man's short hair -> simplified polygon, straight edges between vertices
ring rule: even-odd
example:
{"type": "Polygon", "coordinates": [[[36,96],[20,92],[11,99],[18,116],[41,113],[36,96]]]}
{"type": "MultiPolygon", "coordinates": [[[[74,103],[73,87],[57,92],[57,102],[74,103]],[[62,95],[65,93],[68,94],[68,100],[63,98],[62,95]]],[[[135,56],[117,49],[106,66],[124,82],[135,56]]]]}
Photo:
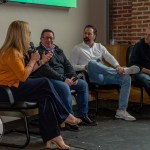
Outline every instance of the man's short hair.
{"type": "Polygon", "coordinates": [[[94,33],[97,37],[97,29],[92,25],[86,25],[84,29],[85,30],[87,28],[92,28],[94,31],[94,33]]]}
{"type": "Polygon", "coordinates": [[[53,31],[49,29],[43,29],[42,33],[41,34],[41,38],[42,38],[45,32],[50,32],[54,35],[52,36],[55,36],[53,31]]]}

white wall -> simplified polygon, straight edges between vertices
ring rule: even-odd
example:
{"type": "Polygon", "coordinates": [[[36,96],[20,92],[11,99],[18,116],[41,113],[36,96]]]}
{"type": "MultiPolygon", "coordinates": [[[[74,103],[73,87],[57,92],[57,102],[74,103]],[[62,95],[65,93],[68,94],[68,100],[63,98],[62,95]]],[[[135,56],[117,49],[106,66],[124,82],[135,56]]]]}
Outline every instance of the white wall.
{"type": "Polygon", "coordinates": [[[107,39],[106,32],[106,26],[107,28],[106,21],[107,20],[106,16],[107,18],[106,13],[106,6],[107,8],[106,3],[107,5],[106,1],[108,0],[91,0],[90,3],[90,8],[91,12],[89,16],[89,21],[97,28],[98,32],[97,38],[96,41],[102,43],[102,44],[106,44],[106,37],[107,39]]]}
{"type": "Polygon", "coordinates": [[[17,4],[8,3],[6,4],[0,5],[0,46],[1,46],[5,38],[7,29],[10,23],[15,20],[19,19],[20,20],[24,20],[29,22],[31,26],[32,34],[32,40],[35,44],[37,46],[39,42],[40,32],[41,34],[42,29],[47,28],[52,29],[55,33],[56,38],[55,43],[61,47],[64,51],[68,58],[70,57],[70,51],[74,45],[82,41],[82,35],[83,29],[86,24],[91,24],[95,25],[98,29],[101,36],[98,39],[99,42],[105,43],[106,41],[105,34],[106,34],[105,30],[106,26],[105,17],[105,0],[78,0],[77,3],[77,8],[65,8],[57,7],[39,6],[35,5],[17,4]]]}

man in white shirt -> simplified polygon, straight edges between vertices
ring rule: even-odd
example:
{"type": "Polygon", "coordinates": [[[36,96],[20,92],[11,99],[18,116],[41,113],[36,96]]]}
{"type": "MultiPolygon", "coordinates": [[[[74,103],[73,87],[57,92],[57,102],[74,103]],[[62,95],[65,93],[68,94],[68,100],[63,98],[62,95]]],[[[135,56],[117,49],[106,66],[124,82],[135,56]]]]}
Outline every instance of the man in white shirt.
{"type": "Polygon", "coordinates": [[[136,66],[132,66],[129,68],[125,68],[121,67],[117,61],[107,50],[104,46],[99,43],[96,43],[95,40],[97,35],[97,31],[95,27],[91,25],[87,25],[84,29],[83,38],[83,42],[75,46],[72,51],[71,58],[72,65],[73,65],[76,71],[82,70],[86,70],[88,73],[90,81],[95,83],[104,84],[118,84],[121,88],[120,87],[119,105],[118,109],[117,109],[115,117],[118,118],[130,121],[132,121],[136,120],[134,117],[129,114],[126,110],[128,106],[128,102],[131,84],[131,77],[127,74],[134,74],[140,71],[140,68],[136,66]],[[115,68],[105,66],[102,61],[104,59],[110,64],[115,68]]]}

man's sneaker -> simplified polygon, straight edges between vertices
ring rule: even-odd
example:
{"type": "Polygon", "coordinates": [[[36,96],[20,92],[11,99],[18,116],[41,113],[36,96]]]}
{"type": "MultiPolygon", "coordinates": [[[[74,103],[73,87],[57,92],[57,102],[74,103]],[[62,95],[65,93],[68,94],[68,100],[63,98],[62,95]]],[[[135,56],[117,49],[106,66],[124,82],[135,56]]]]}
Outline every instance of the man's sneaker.
{"type": "Polygon", "coordinates": [[[135,121],[136,119],[136,118],[130,115],[126,110],[122,110],[118,109],[115,116],[116,118],[123,119],[129,121],[135,121]]]}
{"type": "Polygon", "coordinates": [[[140,68],[137,66],[134,65],[130,67],[125,67],[124,70],[125,70],[125,74],[135,74],[139,72],[140,72],[140,68]]]}

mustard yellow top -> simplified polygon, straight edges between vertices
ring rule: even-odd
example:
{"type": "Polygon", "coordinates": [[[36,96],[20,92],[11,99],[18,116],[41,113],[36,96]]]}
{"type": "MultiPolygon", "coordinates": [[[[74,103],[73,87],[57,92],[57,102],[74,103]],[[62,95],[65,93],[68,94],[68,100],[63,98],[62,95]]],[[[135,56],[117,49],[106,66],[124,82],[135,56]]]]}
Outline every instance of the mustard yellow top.
{"type": "Polygon", "coordinates": [[[11,52],[5,51],[5,54],[3,55],[0,54],[0,85],[6,85],[10,87],[15,86],[13,87],[18,87],[19,85],[20,80],[21,82],[25,82],[29,75],[29,72],[26,70],[23,56],[15,49],[14,48],[13,52],[11,52]]]}

